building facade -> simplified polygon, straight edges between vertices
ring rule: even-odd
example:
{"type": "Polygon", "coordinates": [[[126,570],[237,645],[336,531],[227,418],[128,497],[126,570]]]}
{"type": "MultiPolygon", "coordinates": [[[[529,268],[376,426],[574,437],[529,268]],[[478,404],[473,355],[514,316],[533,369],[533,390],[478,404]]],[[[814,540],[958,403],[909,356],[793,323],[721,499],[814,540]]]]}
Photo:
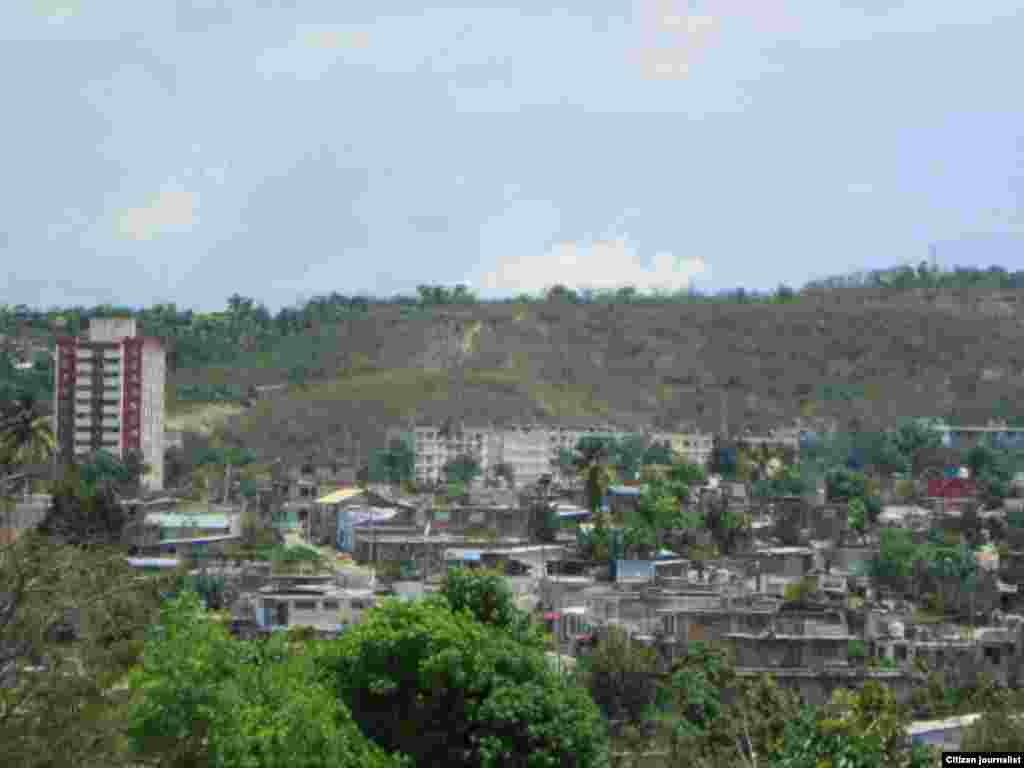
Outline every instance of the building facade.
{"type": "Polygon", "coordinates": [[[713,434],[695,431],[690,432],[655,432],[651,434],[652,440],[668,447],[675,453],[679,454],[688,462],[703,467],[707,467],[713,452],[713,434]]]}
{"type": "Polygon", "coordinates": [[[101,449],[121,458],[131,452],[139,452],[151,471],[141,479],[150,490],[163,489],[165,441],[164,418],[164,393],[166,374],[166,354],[160,340],[138,336],[135,319],[112,318],[91,320],[87,341],[72,337],[58,338],[56,347],[55,422],[58,451],[62,460],[69,461],[80,455],[101,449]]]}

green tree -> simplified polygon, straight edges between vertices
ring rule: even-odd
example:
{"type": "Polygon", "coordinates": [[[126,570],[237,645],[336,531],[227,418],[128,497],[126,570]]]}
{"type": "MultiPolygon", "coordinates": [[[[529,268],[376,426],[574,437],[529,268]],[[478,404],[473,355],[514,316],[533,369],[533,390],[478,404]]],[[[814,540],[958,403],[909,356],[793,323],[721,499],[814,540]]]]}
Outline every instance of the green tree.
{"type": "Polygon", "coordinates": [[[826,473],[826,492],[830,501],[845,500],[866,496],[866,481],[863,474],[846,468],[838,468],[826,473]]]}
{"type": "Polygon", "coordinates": [[[666,466],[672,464],[673,460],[673,453],[671,448],[661,443],[654,442],[645,451],[642,458],[642,465],[662,465],[666,466]]]}
{"type": "Polygon", "coordinates": [[[595,648],[577,660],[576,679],[586,688],[606,719],[639,723],[652,716],[658,692],[658,671],[656,654],[652,649],[646,648],[633,641],[621,627],[611,626],[601,636],[595,648]]]}
{"type": "Polygon", "coordinates": [[[850,529],[856,533],[861,539],[865,535],[867,527],[867,511],[864,501],[860,498],[852,498],[847,503],[847,519],[850,529]]]}
{"type": "Polygon", "coordinates": [[[869,568],[871,575],[881,583],[891,586],[905,586],[913,574],[913,564],[921,555],[914,542],[910,531],[905,529],[887,529],[879,531],[879,552],[872,560],[869,568]]]}
{"type": "Polygon", "coordinates": [[[387,483],[396,489],[403,483],[412,481],[415,473],[415,456],[407,441],[402,439],[392,439],[389,444],[387,449],[375,451],[370,457],[368,468],[368,477],[370,481],[377,483],[387,483]]]}
{"type": "Polygon", "coordinates": [[[45,516],[38,529],[43,534],[58,541],[79,546],[120,545],[129,518],[109,477],[98,474],[87,475],[84,479],[79,468],[73,465],[65,468],[60,477],[51,490],[51,500],[45,516]]]}
{"type": "Polygon", "coordinates": [[[919,471],[919,458],[923,452],[939,448],[942,443],[941,435],[930,422],[922,420],[910,420],[898,426],[893,436],[898,450],[911,466],[910,471],[915,472],[919,471]]]}
{"type": "Polygon", "coordinates": [[[39,403],[31,393],[12,393],[16,396],[7,400],[0,391],[0,475],[4,474],[5,468],[9,470],[19,466],[45,463],[55,450],[55,439],[49,424],[49,419],[39,412],[39,403]]]}
{"type": "Polygon", "coordinates": [[[0,547],[0,691],[0,741],[5,765],[40,768],[64,765],[126,766],[120,735],[122,726],[120,704],[111,690],[139,659],[144,630],[156,615],[161,579],[139,579],[119,552],[101,548],[85,549],[63,545],[28,531],[10,545],[0,547]]]}
{"type": "Polygon", "coordinates": [[[779,751],[769,757],[770,768],[875,768],[881,765],[895,765],[904,768],[924,768],[932,762],[927,749],[917,745],[908,751],[902,746],[905,722],[899,711],[892,692],[875,681],[868,681],[859,692],[837,691],[829,705],[819,710],[807,708],[786,727],[779,751]]]}
{"type": "Polygon", "coordinates": [[[610,446],[606,439],[595,437],[583,437],[577,442],[574,463],[577,474],[583,477],[588,507],[593,514],[598,512],[610,486],[616,476],[610,465],[610,446]]]}
{"type": "Polygon", "coordinates": [[[474,571],[458,568],[447,572],[440,591],[453,612],[468,611],[477,621],[506,631],[521,642],[539,649],[543,647],[543,639],[539,628],[531,626],[529,615],[515,605],[514,596],[505,577],[500,572],[492,570],[474,571]]]}
{"type": "Polygon", "coordinates": [[[964,751],[995,752],[1005,752],[1024,751],[1024,726],[1014,708],[1010,707],[1002,695],[997,701],[983,712],[981,718],[964,729],[961,740],[960,749],[964,751]]]}
{"type": "Polygon", "coordinates": [[[399,761],[368,742],[330,688],[317,681],[312,655],[287,654],[285,637],[278,636],[265,644],[238,642],[229,637],[224,627],[205,616],[195,593],[185,592],[164,605],[160,622],[148,639],[142,665],[130,676],[130,688],[134,694],[127,729],[133,751],[141,758],[171,766],[232,765],[273,768],[295,765],[313,767],[373,766],[379,768],[399,765],[399,761]]]}
{"type": "Polygon", "coordinates": [[[476,478],[480,476],[481,470],[479,462],[471,456],[462,454],[447,462],[442,469],[449,483],[457,483],[467,486],[471,485],[476,478]]]}
{"type": "Polygon", "coordinates": [[[317,661],[365,735],[385,749],[410,755],[417,765],[474,766],[533,766],[571,764],[582,768],[607,764],[607,746],[600,713],[583,688],[558,678],[542,651],[522,643],[503,628],[478,622],[466,611],[452,612],[444,599],[428,598],[409,602],[387,600],[339,640],[321,648],[317,661]]]}
{"type": "Polygon", "coordinates": [[[647,441],[642,435],[630,435],[614,443],[611,449],[615,458],[615,466],[622,476],[631,479],[635,478],[641,467],[647,448],[647,441]]]}

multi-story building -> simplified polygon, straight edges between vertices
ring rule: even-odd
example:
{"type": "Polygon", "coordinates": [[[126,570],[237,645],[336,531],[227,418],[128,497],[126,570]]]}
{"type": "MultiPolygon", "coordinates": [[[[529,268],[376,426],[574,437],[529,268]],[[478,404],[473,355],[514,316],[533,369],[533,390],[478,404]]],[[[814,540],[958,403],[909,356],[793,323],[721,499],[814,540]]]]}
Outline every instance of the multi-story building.
{"type": "Polygon", "coordinates": [[[410,430],[397,428],[389,429],[387,433],[388,442],[394,439],[403,439],[409,442],[415,457],[415,477],[418,482],[438,482],[444,478],[443,468],[447,463],[461,455],[469,455],[477,461],[481,470],[481,477],[485,477],[492,464],[491,449],[493,445],[491,428],[483,426],[471,427],[463,425],[454,425],[448,430],[436,425],[423,426],[419,425],[410,430]]]}
{"type": "Polygon", "coordinates": [[[59,455],[66,461],[95,450],[103,449],[120,458],[131,452],[139,452],[151,471],[141,479],[152,490],[163,489],[165,440],[164,421],[164,393],[166,370],[166,352],[158,339],[138,336],[134,318],[97,319],[91,320],[87,340],[63,336],[56,341],[55,423],[59,455]]]}
{"type": "Polygon", "coordinates": [[[494,433],[494,447],[495,465],[504,464],[511,467],[516,486],[528,486],[536,484],[543,475],[552,473],[551,463],[552,455],[548,430],[540,426],[529,426],[515,425],[504,427],[494,433]]]}
{"type": "Polygon", "coordinates": [[[707,466],[713,452],[713,434],[695,431],[687,432],[653,432],[650,436],[652,440],[667,446],[674,452],[682,456],[686,461],[703,467],[707,466]]]}
{"type": "MultiPolygon", "coordinates": [[[[511,467],[517,486],[536,484],[542,475],[553,473],[556,460],[562,450],[573,450],[582,437],[602,437],[620,440],[643,432],[618,429],[606,425],[578,426],[509,424],[498,426],[455,426],[447,431],[436,425],[418,425],[411,429],[394,428],[388,431],[388,440],[399,438],[407,440],[415,455],[415,477],[422,482],[435,482],[443,478],[443,467],[449,461],[462,454],[473,456],[479,463],[484,477],[501,463],[511,467]]],[[[646,434],[650,440],[662,443],[692,462],[705,467],[713,451],[713,435],[692,431],[676,433],[660,432],[646,434]]]]}

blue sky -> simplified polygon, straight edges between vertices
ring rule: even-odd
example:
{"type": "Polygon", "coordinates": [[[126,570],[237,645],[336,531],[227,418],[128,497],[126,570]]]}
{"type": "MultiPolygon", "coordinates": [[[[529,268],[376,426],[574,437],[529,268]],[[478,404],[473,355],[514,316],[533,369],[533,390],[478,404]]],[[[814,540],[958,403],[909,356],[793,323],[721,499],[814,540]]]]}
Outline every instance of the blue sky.
{"type": "Polygon", "coordinates": [[[1024,268],[1024,107],[1018,80],[1024,68],[1024,1],[870,0],[685,0],[512,7],[460,4],[434,8],[382,0],[365,4],[292,0],[28,0],[0,4],[0,169],[0,262],[7,278],[0,302],[38,305],[172,302],[199,309],[219,308],[235,290],[264,301],[273,309],[321,292],[412,292],[417,284],[468,282],[483,295],[508,295],[563,282],[577,285],[767,289],[831,274],[921,260],[937,242],[939,262],[1024,268]]]}

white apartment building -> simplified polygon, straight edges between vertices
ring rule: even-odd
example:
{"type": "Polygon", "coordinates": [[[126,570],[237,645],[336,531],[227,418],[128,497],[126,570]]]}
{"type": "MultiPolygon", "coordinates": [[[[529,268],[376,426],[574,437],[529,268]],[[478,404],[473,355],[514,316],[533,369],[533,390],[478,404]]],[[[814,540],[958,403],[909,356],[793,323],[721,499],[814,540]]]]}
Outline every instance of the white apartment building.
{"type": "MultiPolygon", "coordinates": [[[[442,481],[444,464],[462,454],[471,455],[478,461],[482,470],[480,480],[501,463],[512,467],[516,483],[519,487],[535,484],[543,474],[557,474],[553,468],[561,450],[573,450],[582,437],[608,437],[620,440],[639,433],[603,425],[585,426],[519,425],[485,426],[454,428],[449,436],[442,435],[440,426],[416,426],[413,430],[388,429],[388,441],[397,438],[409,439],[415,458],[415,478],[422,483],[442,481]]],[[[656,432],[646,435],[649,439],[666,445],[689,461],[706,467],[713,450],[713,435],[694,431],[683,433],[656,432]]]]}
{"type": "Polygon", "coordinates": [[[495,463],[504,463],[512,468],[516,485],[521,487],[536,484],[542,475],[552,474],[551,462],[552,456],[548,429],[540,426],[507,426],[495,431],[495,455],[499,458],[495,463]]]}
{"type": "Polygon", "coordinates": [[[475,427],[461,426],[453,427],[448,434],[443,434],[443,430],[437,425],[430,426],[417,426],[411,430],[405,430],[398,428],[389,429],[387,433],[388,442],[394,439],[402,439],[409,440],[415,457],[415,479],[419,482],[438,482],[444,479],[443,467],[450,461],[461,455],[471,456],[479,463],[482,479],[494,463],[491,453],[493,442],[491,438],[492,431],[490,427],[475,427]]]}
{"type": "Polygon", "coordinates": [[[55,432],[61,456],[67,460],[102,448],[121,459],[130,451],[141,452],[143,459],[152,469],[141,480],[151,490],[162,490],[165,446],[164,415],[164,391],[166,372],[165,350],[158,339],[137,336],[136,321],[132,318],[96,319],[90,321],[88,340],[82,341],[73,337],[58,338],[56,347],[55,432]]]}

